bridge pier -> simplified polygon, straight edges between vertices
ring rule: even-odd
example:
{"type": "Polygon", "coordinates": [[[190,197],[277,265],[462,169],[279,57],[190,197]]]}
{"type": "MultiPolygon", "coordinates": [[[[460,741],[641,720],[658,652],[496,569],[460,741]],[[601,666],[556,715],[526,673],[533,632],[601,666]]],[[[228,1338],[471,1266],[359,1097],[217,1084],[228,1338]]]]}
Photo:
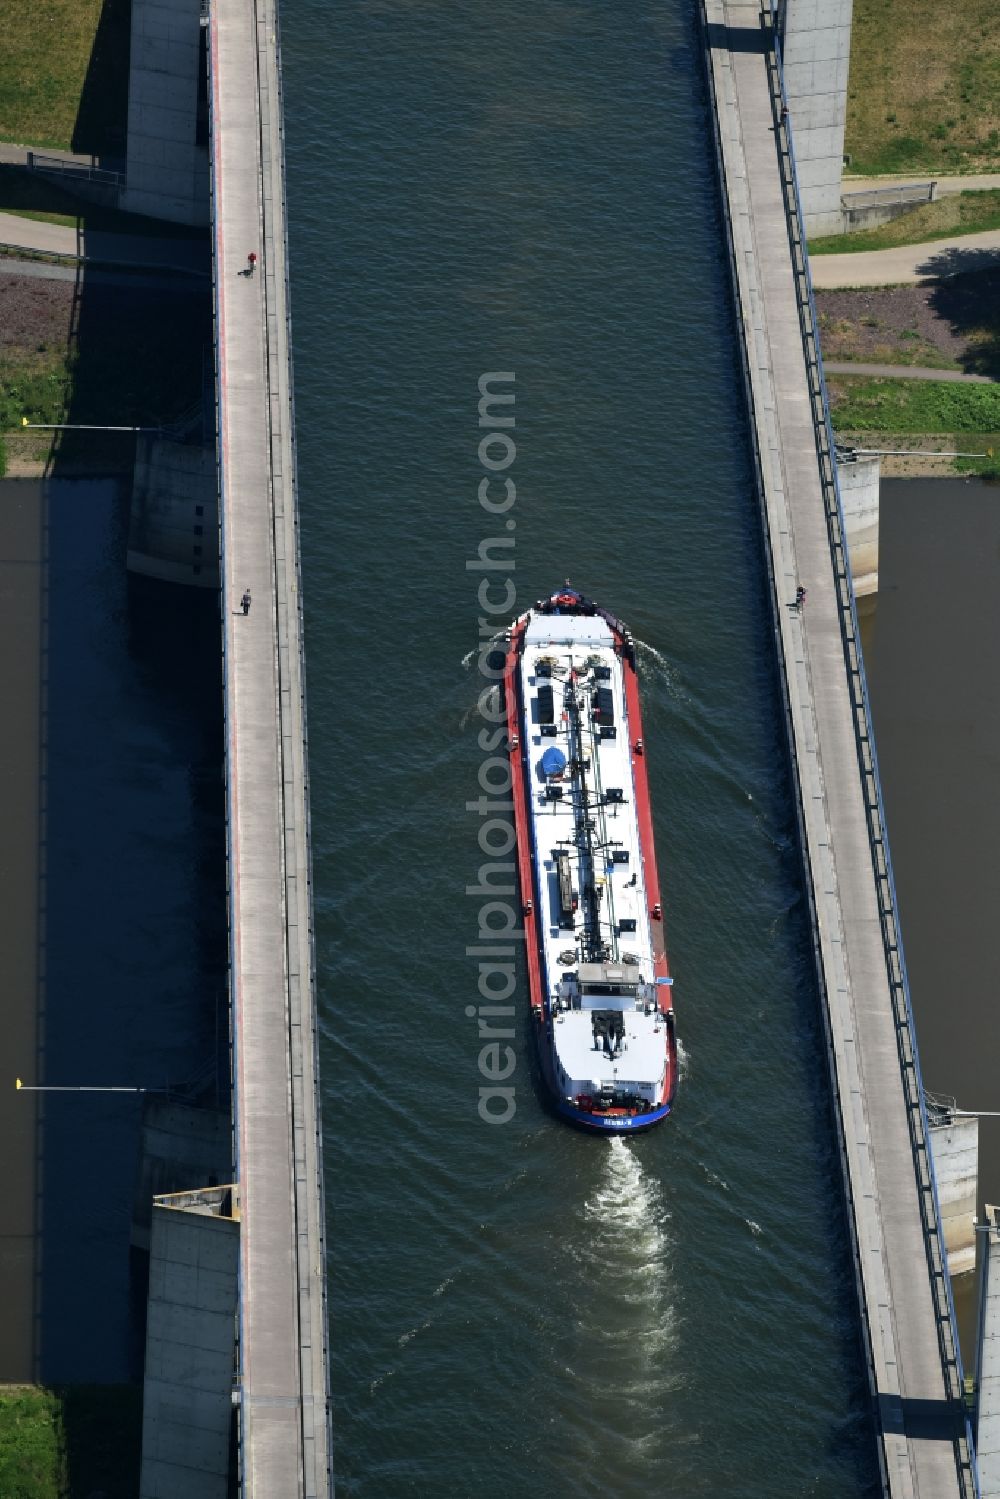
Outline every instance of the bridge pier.
{"type": "Polygon", "coordinates": [[[841,199],[841,189],[852,22],[853,0],[781,0],[778,12],[778,33],[781,40],[786,99],[794,131],[801,210],[807,237],[841,233],[847,227],[841,199]]]}

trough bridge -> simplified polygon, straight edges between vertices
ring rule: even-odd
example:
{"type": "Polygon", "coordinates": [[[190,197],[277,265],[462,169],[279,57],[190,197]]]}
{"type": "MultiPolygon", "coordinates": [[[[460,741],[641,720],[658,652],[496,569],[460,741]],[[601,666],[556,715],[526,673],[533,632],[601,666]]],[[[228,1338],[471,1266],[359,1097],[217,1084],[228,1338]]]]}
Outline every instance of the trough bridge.
{"type": "MultiPolygon", "coordinates": [[[[797,100],[782,67],[782,19],[793,12],[795,0],[775,12],[753,0],[701,0],[706,61],[769,574],[774,629],[828,1048],[863,1341],[878,1438],[883,1491],[890,1496],[973,1496],[978,1489],[927,1119],[901,942],[812,292],[796,158],[797,100]],[[795,606],[798,588],[806,588],[807,604],[795,606]]],[[[837,57],[814,61],[812,76],[836,78],[837,57]]]]}

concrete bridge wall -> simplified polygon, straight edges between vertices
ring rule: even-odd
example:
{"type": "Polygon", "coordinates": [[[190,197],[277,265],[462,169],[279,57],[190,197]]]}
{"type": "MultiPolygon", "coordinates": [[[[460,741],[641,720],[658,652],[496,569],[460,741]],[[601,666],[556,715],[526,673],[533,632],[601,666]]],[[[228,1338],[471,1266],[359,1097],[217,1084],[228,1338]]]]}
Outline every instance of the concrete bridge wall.
{"type": "Polygon", "coordinates": [[[201,18],[201,0],[132,0],[126,187],[118,203],[123,210],[190,224],[209,224],[209,170],[207,144],[199,139],[199,95],[206,65],[201,18]]]}
{"type": "Polygon", "coordinates": [[[880,466],[879,457],[838,460],[837,470],[855,594],[861,596],[876,592],[878,587],[880,466]]]}
{"type": "Polygon", "coordinates": [[[978,1118],[957,1118],[951,1115],[937,1123],[932,1114],[930,1134],[949,1272],[953,1276],[970,1272],[975,1268],[976,1254],[975,1224],[978,1198],[978,1118]]]}
{"type": "Polygon", "coordinates": [[[779,11],[786,96],[790,115],[803,218],[808,236],[843,232],[841,189],[853,0],[785,0],[779,11]]]}

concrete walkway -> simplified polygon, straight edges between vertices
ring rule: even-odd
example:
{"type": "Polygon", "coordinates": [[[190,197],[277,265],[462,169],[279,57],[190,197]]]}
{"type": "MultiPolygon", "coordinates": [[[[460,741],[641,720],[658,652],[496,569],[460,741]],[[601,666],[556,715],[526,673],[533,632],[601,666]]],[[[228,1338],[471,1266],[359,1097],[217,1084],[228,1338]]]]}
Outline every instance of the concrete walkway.
{"type": "Polygon", "coordinates": [[[964,191],[980,191],[1000,188],[1000,173],[972,174],[965,176],[942,176],[930,171],[924,174],[887,175],[868,177],[854,177],[845,175],[842,179],[842,193],[848,193],[888,188],[923,185],[934,181],[938,195],[960,193],[964,191]]]}
{"type": "Polygon", "coordinates": [[[883,1470],[883,1492],[895,1499],[951,1499],[971,1492],[956,1463],[956,1441],[964,1440],[956,1362],[944,1362],[937,1285],[929,1264],[936,1241],[925,1236],[923,1207],[933,1216],[926,1141],[915,1147],[913,1041],[909,1025],[897,1021],[897,948],[887,946],[883,840],[874,841],[868,814],[878,788],[871,770],[870,729],[859,730],[854,711],[861,694],[846,562],[828,530],[832,460],[821,457],[814,396],[799,311],[804,260],[792,257],[783,183],[788,161],[783,131],[777,134],[758,0],[704,0],[712,84],[752,419],[755,425],[777,654],[781,671],[831,1076],[868,1371],[883,1470]],[[806,611],[790,607],[800,583],[809,590],[806,611]]]}
{"type": "MultiPolygon", "coordinates": [[[[145,269],[168,270],[206,276],[210,275],[210,251],[207,236],[202,239],[145,236],[73,227],[0,212],[0,247],[31,250],[37,253],[76,258],[92,264],[139,267],[145,269]]],[[[85,205],[81,205],[81,214],[85,214],[85,205]]]]}
{"type": "Polygon", "coordinates": [[[848,288],[907,284],[1000,266],[1000,229],[923,243],[875,251],[814,255],[810,257],[810,271],[814,287],[818,289],[848,288]]]}
{"type": "Polygon", "coordinates": [[[322,1156],[319,1109],[295,470],[293,446],[276,0],[214,0],[210,10],[212,163],[218,369],[231,989],[233,1025],[234,1116],[241,1208],[239,1383],[242,1499],[327,1499],[331,1489],[322,1156]],[[244,276],[250,252],[258,257],[256,274],[244,276]],[[248,614],[240,606],[245,589],[253,598],[248,614]]]}
{"type": "Polygon", "coordinates": [[[876,377],[991,384],[997,383],[994,377],[953,370],[943,370],[926,367],[844,361],[838,362],[824,359],[823,367],[826,374],[856,375],[876,377]]]}

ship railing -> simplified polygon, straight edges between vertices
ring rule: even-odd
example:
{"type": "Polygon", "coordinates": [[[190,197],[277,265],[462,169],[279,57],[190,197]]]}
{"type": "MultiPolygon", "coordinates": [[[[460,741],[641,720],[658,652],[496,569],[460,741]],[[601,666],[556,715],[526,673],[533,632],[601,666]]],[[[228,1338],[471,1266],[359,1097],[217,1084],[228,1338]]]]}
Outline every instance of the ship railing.
{"type": "Polygon", "coordinates": [[[918,1192],[923,1234],[936,1312],[936,1324],[942,1366],[949,1397],[963,1413],[964,1431],[958,1442],[957,1464],[963,1494],[972,1499],[979,1491],[971,1427],[964,1399],[964,1380],[916,1038],[884,812],[884,800],[880,780],[838,477],[832,423],[820,352],[819,325],[812,286],[781,58],[774,0],[763,0],[760,19],[768,44],[765,51],[796,294],[831,552],[834,566],[842,640],[850,684],[856,748],[865,797],[869,844],[879,901],[880,920],[918,1192]]]}

